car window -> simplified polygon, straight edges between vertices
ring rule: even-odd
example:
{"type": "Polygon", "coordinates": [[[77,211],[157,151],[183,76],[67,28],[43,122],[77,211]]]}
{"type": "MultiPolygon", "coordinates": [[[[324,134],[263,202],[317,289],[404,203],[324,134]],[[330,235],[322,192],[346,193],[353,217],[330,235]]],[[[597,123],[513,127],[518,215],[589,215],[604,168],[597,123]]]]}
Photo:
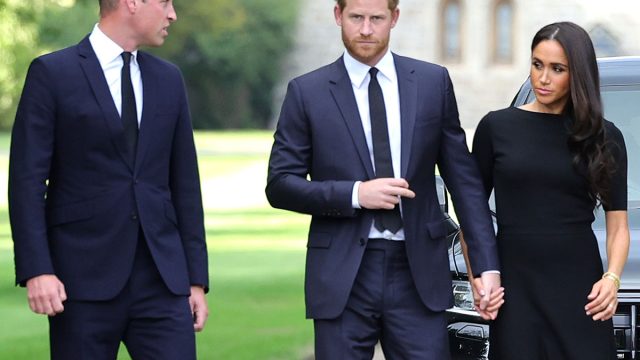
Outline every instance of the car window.
{"type": "MultiPolygon", "coordinates": [[[[640,153],[640,85],[634,85],[632,86],[617,86],[603,87],[601,90],[605,118],[614,123],[622,132],[624,137],[628,155],[640,153]]],[[[637,203],[640,199],[640,159],[636,156],[628,156],[628,192],[629,202],[637,203]]]]}

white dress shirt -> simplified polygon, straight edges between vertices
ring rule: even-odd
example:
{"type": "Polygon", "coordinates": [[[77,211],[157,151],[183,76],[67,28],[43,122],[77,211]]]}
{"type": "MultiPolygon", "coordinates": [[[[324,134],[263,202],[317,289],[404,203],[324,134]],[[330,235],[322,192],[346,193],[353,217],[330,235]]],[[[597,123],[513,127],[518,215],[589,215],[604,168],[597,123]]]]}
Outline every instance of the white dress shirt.
{"type": "MultiPolygon", "coordinates": [[[[394,177],[400,179],[401,149],[401,125],[399,92],[397,74],[392,53],[389,50],[375,66],[379,71],[377,77],[384,97],[391,154],[394,177]]],[[[343,60],[350,79],[357,104],[372,164],[375,169],[371,128],[368,89],[370,78],[369,71],[371,67],[358,61],[345,51],[343,60]]],[[[369,238],[384,238],[390,240],[404,240],[404,230],[400,229],[395,235],[387,230],[381,232],[374,227],[372,222],[369,238]]],[[[361,208],[358,199],[358,192],[361,181],[357,181],[354,185],[352,196],[352,204],[354,208],[361,208]]]]}
{"type": "MultiPolygon", "coordinates": [[[[89,37],[89,40],[102,69],[115,105],[119,114],[121,115],[122,104],[121,89],[121,73],[123,62],[121,55],[124,51],[123,49],[100,30],[97,23],[89,37]]],[[[131,79],[136,102],[138,125],[140,125],[143,105],[143,92],[141,74],[137,59],[137,50],[132,52],[130,68],[131,79]]]]}

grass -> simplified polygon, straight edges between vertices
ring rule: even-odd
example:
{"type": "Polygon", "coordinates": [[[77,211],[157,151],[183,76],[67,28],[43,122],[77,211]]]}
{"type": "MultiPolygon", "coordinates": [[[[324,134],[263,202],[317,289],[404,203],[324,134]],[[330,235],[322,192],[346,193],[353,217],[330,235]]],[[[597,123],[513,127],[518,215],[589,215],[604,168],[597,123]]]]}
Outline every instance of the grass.
{"type": "MultiPolygon", "coordinates": [[[[304,319],[303,283],[306,234],[309,219],[305,216],[272,209],[268,205],[264,196],[267,160],[271,139],[271,132],[252,131],[248,132],[197,132],[196,137],[203,191],[210,269],[211,291],[208,297],[210,316],[206,329],[197,335],[198,359],[301,359],[310,355],[312,340],[312,323],[304,319]]],[[[0,359],[48,359],[48,327],[46,318],[32,313],[28,308],[24,289],[14,287],[12,245],[8,221],[6,195],[6,173],[8,161],[8,134],[0,134],[0,359]]],[[[118,359],[130,359],[122,347],[118,359]]]]}

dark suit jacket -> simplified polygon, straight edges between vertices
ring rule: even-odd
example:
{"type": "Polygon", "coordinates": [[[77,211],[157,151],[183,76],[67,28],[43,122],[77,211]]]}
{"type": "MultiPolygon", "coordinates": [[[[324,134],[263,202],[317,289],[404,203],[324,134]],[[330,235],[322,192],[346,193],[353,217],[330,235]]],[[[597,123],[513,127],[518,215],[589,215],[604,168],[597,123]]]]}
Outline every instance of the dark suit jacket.
{"type": "MultiPolygon", "coordinates": [[[[266,192],[270,203],[275,207],[313,215],[308,240],[305,289],[308,318],[334,318],[343,311],[360,264],[372,221],[372,211],[352,209],[351,199],[354,182],[374,179],[374,173],[350,80],[341,57],[335,62],[291,81],[282,107],[271,154],[266,192]]],[[[407,253],[413,277],[420,296],[425,305],[433,311],[441,311],[453,305],[448,259],[445,222],[437,199],[434,175],[436,165],[451,192],[458,216],[462,221],[474,271],[499,270],[494,233],[484,192],[476,165],[468,151],[464,131],[460,126],[453,88],[446,69],[436,65],[394,55],[398,77],[401,115],[401,176],[407,180],[416,197],[402,200],[402,206],[407,253]]]]}
{"type": "Polygon", "coordinates": [[[64,284],[69,298],[76,300],[103,300],[113,298],[124,287],[132,268],[139,228],[143,231],[159,272],[171,292],[188,296],[191,285],[208,285],[207,257],[198,171],[187,99],[181,74],[175,66],[140,50],[138,58],[143,84],[143,111],[135,165],[128,164],[122,124],[98,60],[87,37],[77,45],[35,59],[29,69],[13,128],[9,177],[9,205],[14,244],[17,283],[24,284],[28,279],[41,274],[56,274],[64,284]]]}

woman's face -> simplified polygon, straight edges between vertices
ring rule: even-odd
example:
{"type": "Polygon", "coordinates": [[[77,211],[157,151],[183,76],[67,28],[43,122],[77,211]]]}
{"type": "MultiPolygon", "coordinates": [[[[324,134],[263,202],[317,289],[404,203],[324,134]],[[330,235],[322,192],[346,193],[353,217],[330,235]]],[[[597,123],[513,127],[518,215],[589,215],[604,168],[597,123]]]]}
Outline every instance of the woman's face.
{"type": "Polygon", "coordinates": [[[569,64],[563,47],[556,40],[543,40],[533,49],[531,61],[530,80],[536,96],[536,106],[539,111],[558,114],[562,113],[570,95],[570,73],[569,64]]]}

